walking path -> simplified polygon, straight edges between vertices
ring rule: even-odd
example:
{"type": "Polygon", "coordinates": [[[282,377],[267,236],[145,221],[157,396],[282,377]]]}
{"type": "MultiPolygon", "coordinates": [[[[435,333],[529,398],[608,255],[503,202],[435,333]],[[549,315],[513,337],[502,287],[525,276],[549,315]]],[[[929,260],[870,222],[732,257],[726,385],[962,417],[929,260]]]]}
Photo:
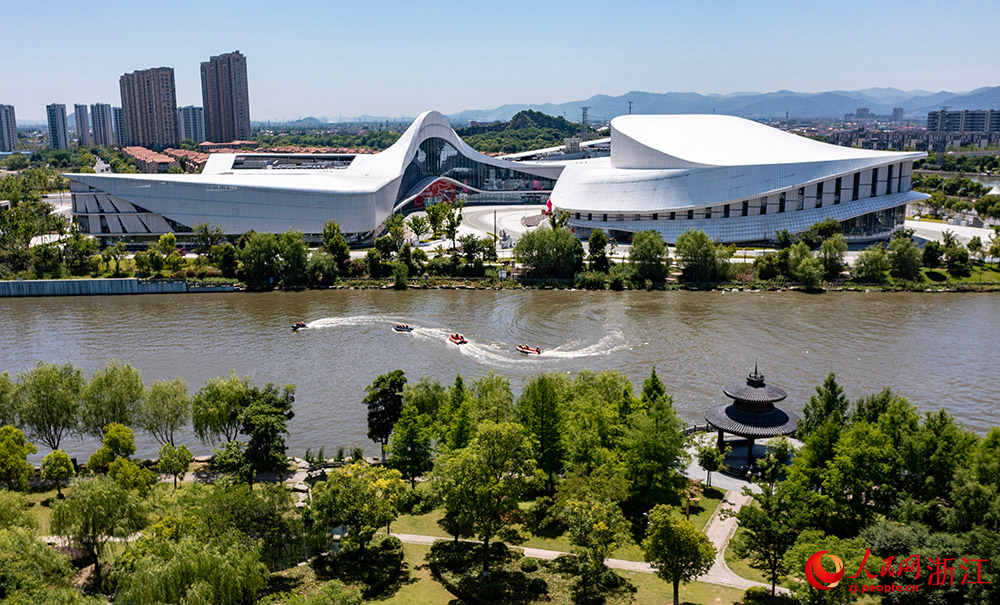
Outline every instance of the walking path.
{"type": "MultiPolygon", "coordinates": [[[[710,571],[695,579],[700,582],[735,588],[744,590],[756,586],[770,588],[769,585],[743,578],[732,572],[725,563],[724,552],[736,528],[737,521],[734,516],[722,516],[721,512],[726,509],[735,513],[750,501],[750,497],[737,490],[732,490],[727,492],[705,528],[705,533],[716,549],[716,557],[710,571]]],[[[609,558],[604,561],[609,568],[638,573],[655,573],[655,569],[647,562],[629,561],[609,558]]],[[[398,533],[391,534],[405,543],[431,545],[437,540],[448,539],[443,537],[398,533]]],[[[557,551],[525,547],[518,547],[523,551],[524,555],[545,560],[551,560],[568,553],[557,551]]],[[[778,592],[788,592],[779,587],[778,592]]]]}

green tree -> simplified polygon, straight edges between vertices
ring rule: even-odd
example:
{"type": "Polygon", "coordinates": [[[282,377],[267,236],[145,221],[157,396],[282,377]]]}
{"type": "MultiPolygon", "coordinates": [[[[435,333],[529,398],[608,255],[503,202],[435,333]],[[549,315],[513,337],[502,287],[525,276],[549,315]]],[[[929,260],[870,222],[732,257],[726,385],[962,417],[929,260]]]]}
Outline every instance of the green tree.
{"type": "Polygon", "coordinates": [[[514,418],[514,401],[509,380],[491,370],[486,374],[480,377],[472,385],[471,394],[473,402],[473,417],[476,423],[488,420],[497,423],[507,422],[514,418]]]}
{"type": "Polygon", "coordinates": [[[716,552],[714,547],[705,535],[699,531],[688,521],[684,520],[674,508],[664,505],[658,505],[649,512],[649,526],[642,544],[645,560],[651,564],[660,578],[672,584],[674,605],[679,605],[679,586],[682,582],[686,583],[707,572],[714,560],[716,552]]]}
{"type": "Polygon", "coordinates": [[[742,531],[732,545],[735,554],[741,558],[746,559],[750,566],[763,572],[764,576],[771,584],[771,594],[775,595],[775,588],[777,583],[785,573],[785,555],[795,542],[799,532],[795,525],[795,520],[792,515],[795,506],[790,496],[791,492],[780,487],[776,489],[771,485],[760,484],[760,490],[757,494],[745,487],[743,492],[752,498],[753,502],[740,508],[736,516],[742,531]]]}
{"type": "Polygon", "coordinates": [[[238,418],[242,432],[249,437],[244,455],[251,472],[247,482],[252,484],[257,473],[279,472],[287,469],[285,437],[288,433],[286,424],[295,416],[292,410],[295,390],[294,385],[285,385],[281,390],[270,383],[262,389],[252,385],[247,394],[245,405],[240,412],[238,418]]]}
{"type": "Polygon", "coordinates": [[[259,547],[241,542],[230,536],[208,541],[187,534],[179,539],[159,537],[144,542],[129,561],[127,567],[115,574],[118,579],[117,600],[138,605],[166,603],[210,603],[220,605],[238,605],[255,602],[256,595],[267,583],[268,574],[265,566],[260,562],[259,547]]]}
{"type": "Polygon", "coordinates": [[[886,274],[890,267],[889,260],[883,246],[880,244],[868,247],[858,255],[852,274],[853,280],[860,283],[881,284],[886,282],[886,274]]]}
{"type": "Polygon", "coordinates": [[[310,287],[323,288],[328,287],[332,285],[336,282],[339,271],[338,266],[333,256],[328,253],[319,251],[311,254],[309,258],[307,269],[308,279],[310,287]]]}
{"type": "Polygon", "coordinates": [[[211,250],[222,242],[224,237],[223,229],[219,226],[206,223],[200,223],[193,226],[195,240],[196,244],[194,248],[195,252],[202,256],[208,255],[211,250]]]}
{"type": "Polygon", "coordinates": [[[325,248],[334,258],[339,268],[350,259],[350,249],[347,241],[342,233],[339,224],[335,221],[331,220],[326,222],[323,228],[323,243],[325,248]]]}
{"type": "Polygon", "coordinates": [[[0,426],[9,425],[18,425],[18,413],[17,388],[7,372],[2,372],[0,375],[0,426]]]}
{"type": "Polygon", "coordinates": [[[63,483],[72,477],[76,474],[74,466],[68,454],[61,450],[54,450],[42,459],[41,478],[47,481],[52,481],[56,484],[58,498],[62,498],[61,488],[63,483]]]}
{"type": "Polygon", "coordinates": [[[402,214],[394,213],[387,218],[385,223],[387,235],[392,241],[396,250],[402,246],[405,240],[405,229],[406,225],[402,214]]]}
{"type": "Polygon", "coordinates": [[[402,411],[402,395],[406,382],[406,378],[402,370],[395,370],[389,373],[378,376],[373,383],[366,388],[366,395],[363,402],[368,409],[367,422],[368,428],[367,437],[381,445],[382,460],[385,461],[385,447],[388,443],[393,428],[399,419],[402,411]]]}
{"type": "Polygon", "coordinates": [[[637,408],[639,411],[648,409],[652,404],[660,398],[667,397],[666,388],[664,384],[655,371],[655,366],[653,366],[649,377],[644,380],[637,408]]]}
{"type": "Polygon", "coordinates": [[[838,232],[828,238],[823,240],[819,247],[819,257],[828,280],[837,277],[844,265],[844,255],[848,248],[846,240],[842,234],[838,232]]]}
{"type": "Polygon", "coordinates": [[[24,495],[14,491],[0,489],[0,532],[5,529],[20,528],[31,530],[36,529],[37,523],[32,515],[29,511],[29,503],[24,495]]]}
{"type": "Polygon", "coordinates": [[[443,412],[448,400],[448,390],[436,377],[423,376],[414,383],[407,384],[404,388],[403,395],[403,406],[414,406],[418,413],[432,419],[439,418],[439,413],[443,412]]]}
{"type": "Polygon", "coordinates": [[[970,273],[970,258],[969,251],[964,247],[959,244],[945,247],[944,252],[945,265],[949,273],[954,276],[968,276],[970,273]]]}
{"type": "Polygon", "coordinates": [[[112,479],[123,489],[133,491],[143,498],[149,495],[152,486],[158,479],[152,470],[139,466],[134,462],[126,458],[118,456],[108,465],[107,476],[112,479]]]}
{"type": "Polygon", "coordinates": [[[442,231],[447,216],[451,211],[448,203],[439,203],[428,205],[425,210],[431,228],[434,235],[436,235],[442,231]]]}
{"type": "Polygon", "coordinates": [[[0,525],[0,576],[0,600],[11,605],[57,602],[63,604],[79,603],[72,596],[69,583],[73,576],[74,571],[69,559],[38,538],[30,528],[0,525]],[[56,589],[64,589],[69,595],[57,601],[49,598],[56,589]]]}
{"type": "Polygon", "coordinates": [[[924,200],[924,204],[930,208],[933,215],[938,216],[940,212],[941,208],[943,208],[947,202],[947,198],[943,192],[939,191],[933,191],[929,199],[924,200]]]}
{"type": "Polygon", "coordinates": [[[569,381],[562,375],[550,373],[535,377],[526,384],[517,404],[517,416],[519,421],[533,436],[537,445],[536,460],[539,467],[547,476],[546,486],[550,493],[554,490],[554,478],[562,469],[562,463],[565,453],[565,445],[563,440],[565,399],[570,387],[569,381]]]}
{"type": "Polygon", "coordinates": [[[79,368],[71,364],[60,365],[39,363],[34,368],[18,375],[17,393],[19,416],[21,424],[32,438],[40,441],[53,450],[58,449],[63,437],[77,431],[85,381],[79,368]]]}
{"type": "Polygon", "coordinates": [[[415,490],[415,479],[432,468],[432,456],[430,419],[419,411],[416,407],[404,403],[400,417],[395,425],[388,448],[390,466],[400,471],[402,477],[410,482],[411,488],[415,490]]]}
{"type": "Polygon", "coordinates": [[[127,252],[125,246],[121,241],[105,248],[101,253],[102,259],[109,269],[114,264],[113,274],[116,278],[121,275],[121,267],[122,261],[126,256],[127,252]]]}
{"type": "Polygon", "coordinates": [[[485,421],[478,428],[477,434],[468,447],[442,455],[435,466],[434,480],[439,482],[436,487],[442,498],[447,514],[453,519],[467,524],[482,543],[484,573],[489,571],[489,546],[492,539],[505,530],[511,530],[512,514],[519,510],[519,501],[532,483],[536,471],[533,440],[523,427],[514,423],[496,423],[485,421]],[[449,477],[462,479],[452,482],[449,477]]]}
{"type": "Polygon", "coordinates": [[[573,551],[580,557],[580,569],[581,583],[585,592],[598,585],[611,573],[605,564],[605,559],[609,558],[618,548],[629,541],[628,524],[617,503],[607,500],[568,500],[561,508],[561,519],[565,523],[570,541],[574,547],[573,551]]]}
{"type": "Polygon", "coordinates": [[[923,252],[908,238],[893,238],[889,245],[889,265],[893,276],[906,280],[916,280],[920,275],[923,252]]]}
{"type": "Polygon", "coordinates": [[[677,237],[676,248],[676,253],[683,263],[683,277],[685,281],[701,283],[724,281],[728,278],[729,264],[721,250],[704,231],[689,229],[677,237]]]}
{"type": "Polygon", "coordinates": [[[607,237],[601,228],[595,228],[588,241],[588,248],[590,267],[591,271],[599,271],[607,274],[609,268],[609,262],[606,251],[607,247],[607,237]]]}
{"type": "Polygon", "coordinates": [[[160,473],[173,475],[174,489],[177,487],[178,476],[183,475],[187,470],[193,460],[193,455],[184,444],[176,448],[169,442],[162,445],[159,451],[157,469],[160,473]]]}
{"type": "Polygon", "coordinates": [[[194,397],[192,401],[192,416],[195,432],[203,443],[229,442],[235,440],[240,430],[239,415],[245,405],[251,385],[249,378],[240,379],[232,370],[226,378],[221,377],[210,379],[194,397]]]}
{"type": "Polygon", "coordinates": [[[856,422],[843,432],[835,446],[833,458],[828,463],[823,481],[824,501],[828,503],[824,508],[831,517],[830,523],[846,534],[853,535],[872,522],[877,515],[886,514],[893,503],[892,476],[893,450],[889,439],[877,426],[864,422],[856,422]]]}
{"type": "Polygon", "coordinates": [[[242,278],[247,287],[253,290],[268,290],[273,288],[281,278],[281,268],[279,258],[281,250],[277,237],[273,234],[250,232],[244,235],[244,245],[238,254],[242,267],[242,278]]]}
{"type": "Polygon", "coordinates": [[[398,515],[399,505],[406,491],[399,471],[379,466],[371,466],[364,463],[355,463],[340,468],[330,473],[325,481],[316,484],[313,489],[313,508],[317,527],[331,536],[336,527],[344,527],[348,530],[341,543],[347,548],[356,549],[363,553],[379,528],[388,526],[398,515]]]}
{"type": "Polygon", "coordinates": [[[176,245],[177,239],[175,234],[171,232],[166,232],[158,238],[157,245],[160,253],[166,258],[176,250],[176,245]]]}
{"type": "MultiPolygon", "coordinates": [[[[810,254],[803,257],[794,265],[793,276],[800,283],[808,290],[812,290],[818,287],[824,275],[824,269],[821,261],[810,254]]],[[[791,249],[795,251],[795,246],[791,249]]],[[[795,244],[798,246],[802,244],[795,244]]]]}
{"type": "Polygon", "coordinates": [[[277,245],[280,261],[279,266],[280,284],[283,289],[297,288],[306,285],[308,278],[307,272],[309,251],[304,241],[303,232],[291,229],[277,236],[277,245]]]}
{"type": "Polygon", "coordinates": [[[710,445],[705,445],[698,448],[697,453],[697,460],[699,465],[707,474],[707,484],[711,488],[711,473],[724,471],[728,468],[725,464],[725,457],[732,450],[727,445],[726,452],[721,452],[717,447],[710,445]]]}
{"type": "Polygon", "coordinates": [[[115,358],[106,363],[105,368],[94,373],[83,392],[83,403],[80,415],[80,424],[84,433],[99,439],[104,433],[104,427],[112,423],[119,423],[130,427],[135,423],[144,392],[142,380],[138,371],[129,364],[122,364],[115,358]]]}
{"type": "Polygon", "coordinates": [[[209,261],[218,268],[222,273],[223,277],[230,278],[235,277],[238,266],[238,254],[237,249],[231,244],[227,242],[214,246],[210,250],[209,257],[209,261]]]}
{"type": "Polygon", "coordinates": [[[634,268],[636,277],[642,281],[649,280],[655,283],[661,282],[665,279],[669,264],[666,245],[658,232],[651,230],[634,233],[631,249],[629,253],[629,259],[634,268]]]}
{"type": "Polygon", "coordinates": [[[683,424],[677,416],[669,396],[657,396],[646,410],[633,413],[623,439],[623,460],[631,487],[630,501],[636,514],[647,511],[658,503],[677,501],[680,487],[687,483],[682,473],[689,459],[685,451],[687,439],[683,433],[683,424]]]}
{"type": "Polygon", "coordinates": [[[843,388],[837,383],[835,374],[831,372],[824,380],[823,384],[815,388],[816,394],[810,397],[803,410],[803,416],[798,425],[797,436],[804,441],[808,437],[822,424],[828,420],[836,418],[838,423],[842,423],[847,417],[848,413],[849,401],[843,392],[843,388]]]}
{"type": "Polygon", "coordinates": [[[463,221],[463,216],[462,211],[465,203],[460,201],[456,204],[449,202],[445,202],[449,212],[445,215],[443,225],[444,231],[448,239],[452,240],[452,249],[456,248],[456,238],[459,228],[463,221]]]}
{"type": "Polygon", "coordinates": [[[135,492],[121,488],[112,478],[97,477],[79,482],[65,499],[55,504],[52,519],[52,529],[58,535],[65,536],[94,559],[97,578],[101,575],[101,558],[104,554],[109,541],[113,539],[125,539],[142,529],[146,523],[146,513],[140,497],[135,492]]]}
{"type": "Polygon", "coordinates": [[[167,444],[173,445],[176,432],[183,428],[191,418],[191,399],[188,394],[186,385],[180,378],[172,381],[157,380],[145,393],[140,404],[136,417],[137,425],[162,445],[167,444]]]}
{"type": "Polygon", "coordinates": [[[925,267],[932,268],[936,268],[940,266],[943,250],[939,242],[932,240],[926,243],[923,249],[922,256],[922,262],[925,267]]]}
{"type": "Polygon", "coordinates": [[[571,278],[582,269],[583,259],[583,245],[568,229],[553,229],[541,227],[524,234],[518,241],[513,251],[516,262],[523,266],[529,275],[536,278],[555,278],[560,279],[571,278]]]}
{"type": "Polygon", "coordinates": [[[97,240],[82,233],[75,223],[70,229],[69,237],[63,240],[63,253],[66,265],[72,275],[82,276],[94,272],[97,268],[94,262],[94,257],[99,253],[99,245],[97,240]]]}
{"type": "Polygon", "coordinates": [[[28,487],[28,481],[33,473],[33,467],[26,461],[27,455],[36,453],[37,449],[34,445],[27,441],[23,433],[18,429],[12,426],[2,426],[0,430],[0,481],[7,489],[25,491],[28,487]]]}
{"type": "Polygon", "coordinates": [[[106,473],[110,464],[117,458],[128,458],[135,452],[134,435],[131,429],[121,424],[112,423],[105,426],[102,445],[89,459],[87,463],[87,470],[92,473],[106,473]]]}
{"type": "Polygon", "coordinates": [[[418,242],[430,231],[430,223],[427,217],[420,215],[413,215],[406,223],[416,238],[418,242]]]}

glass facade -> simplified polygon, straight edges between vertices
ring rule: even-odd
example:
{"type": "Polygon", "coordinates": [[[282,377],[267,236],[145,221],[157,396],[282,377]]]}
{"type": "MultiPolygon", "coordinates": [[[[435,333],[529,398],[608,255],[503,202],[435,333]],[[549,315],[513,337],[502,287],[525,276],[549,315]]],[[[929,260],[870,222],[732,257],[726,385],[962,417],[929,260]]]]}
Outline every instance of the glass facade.
{"type": "Polygon", "coordinates": [[[845,221],[841,221],[842,230],[845,237],[848,241],[855,240],[865,241],[882,237],[888,237],[892,231],[903,226],[905,218],[905,205],[904,205],[862,215],[845,221]]]}
{"type": "MultiPolygon", "coordinates": [[[[413,190],[420,183],[429,177],[447,177],[476,190],[500,193],[521,193],[529,195],[536,193],[544,200],[543,192],[551,192],[556,181],[509,168],[498,167],[478,162],[463,155],[453,146],[442,138],[433,137],[425,140],[421,143],[413,159],[405,170],[396,203],[421,192],[413,190]]],[[[464,194],[475,195],[473,191],[465,191],[464,194]]],[[[522,195],[513,201],[521,201],[522,195]]]]}

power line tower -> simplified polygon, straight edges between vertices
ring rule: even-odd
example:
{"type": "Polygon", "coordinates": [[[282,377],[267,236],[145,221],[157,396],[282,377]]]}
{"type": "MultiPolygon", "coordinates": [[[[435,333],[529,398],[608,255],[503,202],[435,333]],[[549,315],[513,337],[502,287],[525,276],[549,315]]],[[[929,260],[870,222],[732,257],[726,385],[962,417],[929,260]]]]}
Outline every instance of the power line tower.
{"type": "Polygon", "coordinates": [[[586,141],[588,133],[588,110],[591,108],[588,106],[580,107],[581,111],[581,141],[586,141]]]}

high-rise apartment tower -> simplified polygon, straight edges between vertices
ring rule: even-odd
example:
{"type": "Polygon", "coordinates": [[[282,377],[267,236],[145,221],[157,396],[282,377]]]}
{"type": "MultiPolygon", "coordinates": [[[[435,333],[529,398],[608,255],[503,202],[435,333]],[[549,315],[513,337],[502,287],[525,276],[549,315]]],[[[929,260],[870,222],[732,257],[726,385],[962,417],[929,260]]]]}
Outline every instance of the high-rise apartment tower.
{"type": "Polygon", "coordinates": [[[137,71],[121,76],[120,83],[123,115],[125,126],[125,145],[136,145],[158,150],[178,145],[176,117],[176,93],[173,68],[160,67],[137,71]]]}
{"type": "Polygon", "coordinates": [[[47,117],[49,141],[51,149],[68,149],[68,137],[66,111],[66,106],[63,104],[51,104],[47,106],[47,117]]]}
{"type": "Polygon", "coordinates": [[[101,147],[110,147],[115,144],[114,139],[112,115],[112,108],[110,104],[97,103],[90,106],[91,120],[92,120],[94,145],[101,147]]]}
{"type": "Polygon", "coordinates": [[[246,58],[238,50],[234,52],[211,57],[208,61],[201,63],[201,74],[205,131],[205,135],[210,141],[218,143],[249,139],[251,133],[246,58]]]}

